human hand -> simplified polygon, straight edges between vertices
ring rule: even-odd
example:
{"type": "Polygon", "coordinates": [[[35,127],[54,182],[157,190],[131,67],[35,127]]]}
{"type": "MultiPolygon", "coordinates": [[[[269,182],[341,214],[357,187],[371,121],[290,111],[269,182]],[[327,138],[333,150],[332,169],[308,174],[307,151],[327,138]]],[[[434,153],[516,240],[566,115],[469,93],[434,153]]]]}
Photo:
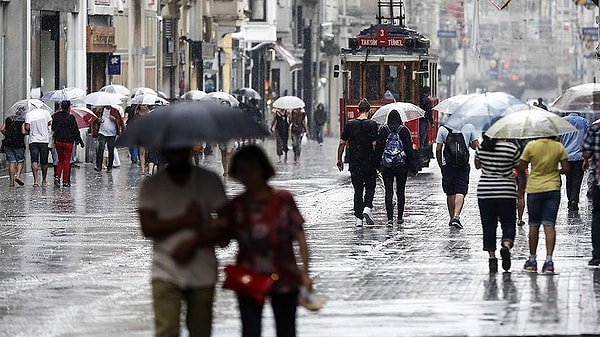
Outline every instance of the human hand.
{"type": "Polygon", "coordinates": [[[176,262],[183,264],[189,262],[193,257],[196,251],[197,247],[197,242],[196,238],[191,238],[181,242],[176,246],[171,255],[176,262]]]}
{"type": "Polygon", "coordinates": [[[337,166],[340,172],[343,171],[344,167],[344,164],[342,160],[338,160],[337,162],[337,166]]]}

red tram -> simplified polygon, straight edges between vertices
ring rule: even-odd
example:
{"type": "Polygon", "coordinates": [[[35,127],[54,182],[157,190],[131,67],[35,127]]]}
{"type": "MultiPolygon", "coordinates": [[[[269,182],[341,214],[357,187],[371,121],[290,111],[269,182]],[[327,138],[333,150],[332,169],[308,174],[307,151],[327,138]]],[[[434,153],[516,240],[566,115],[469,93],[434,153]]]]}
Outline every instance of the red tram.
{"type": "MultiPolygon", "coordinates": [[[[341,77],[343,94],[339,101],[340,117],[340,133],[343,129],[346,122],[358,116],[358,104],[363,97],[371,103],[373,113],[381,106],[395,101],[412,103],[419,106],[422,87],[428,86],[431,90],[432,107],[437,104],[438,64],[438,56],[429,54],[430,42],[426,37],[414,30],[408,28],[403,24],[404,18],[402,1],[379,0],[378,24],[362,30],[359,35],[349,39],[349,47],[341,50],[341,65],[334,65],[334,76],[341,77]]],[[[422,166],[427,166],[433,155],[433,147],[438,128],[438,117],[436,111],[432,111],[434,124],[429,127],[424,149],[419,149],[419,121],[415,120],[405,123],[413,138],[413,147],[422,153],[422,166]]]]}

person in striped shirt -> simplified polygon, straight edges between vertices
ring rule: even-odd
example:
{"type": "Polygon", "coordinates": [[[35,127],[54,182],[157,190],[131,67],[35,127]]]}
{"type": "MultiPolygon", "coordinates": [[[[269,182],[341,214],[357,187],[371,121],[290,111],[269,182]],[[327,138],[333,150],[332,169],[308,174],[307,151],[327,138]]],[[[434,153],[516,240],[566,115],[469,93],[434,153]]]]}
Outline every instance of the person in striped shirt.
{"type": "MultiPolygon", "coordinates": [[[[511,250],[515,238],[517,199],[517,181],[512,171],[518,165],[521,154],[519,147],[512,142],[500,139],[492,139],[484,134],[482,143],[475,152],[475,167],[481,170],[481,175],[477,189],[477,194],[483,233],[483,250],[489,253],[489,270],[491,274],[498,271],[498,260],[495,256],[497,240],[496,236],[498,220],[500,222],[502,231],[501,247],[500,252],[502,259],[502,267],[507,272],[511,266],[511,250]]],[[[519,188],[524,188],[524,185],[519,188]]]]}

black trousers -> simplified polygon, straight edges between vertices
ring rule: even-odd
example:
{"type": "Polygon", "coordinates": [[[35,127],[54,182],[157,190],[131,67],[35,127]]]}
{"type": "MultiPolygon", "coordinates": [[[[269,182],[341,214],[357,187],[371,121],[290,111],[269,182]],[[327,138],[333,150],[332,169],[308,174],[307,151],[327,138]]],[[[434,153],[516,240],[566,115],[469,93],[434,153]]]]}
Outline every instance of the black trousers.
{"type": "Polygon", "coordinates": [[[569,203],[573,202],[579,204],[579,199],[582,181],[585,173],[582,168],[583,160],[580,161],[569,161],[569,165],[570,169],[568,174],[566,174],[566,188],[567,196],[569,203]]]}
{"type": "Polygon", "coordinates": [[[373,208],[373,200],[375,192],[377,174],[375,169],[351,169],[351,179],[354,189],[354,214],[358,219],[363,219],[363,211],[365,207],[373,208]]]}
{"type": "Polygon", "coordinates": [[[404,167],[399,168],[382,168],[381,172],[385,190],[385,202],[387,217],[388,220],[393,220],[393,215],[394,211],[393,207],[394,179],[396,182],[396,192],[398,211],[398,219],[403,219],[403,215],[405,204],[405,189],[408,173],[404,167]]]}
{"type": "MultiPolygon", "coordinates": [[[[298,297],[298,290],[290,293],[272,294],[270,299],[276,325],[277,337],[296,337],[296,312],[298,297]]],[[[262,329],[262,317],[263,305],[260,304],[249,298],[238,295],[238,301],[242,323],[242,337],[261,337],[262,329]]]]}

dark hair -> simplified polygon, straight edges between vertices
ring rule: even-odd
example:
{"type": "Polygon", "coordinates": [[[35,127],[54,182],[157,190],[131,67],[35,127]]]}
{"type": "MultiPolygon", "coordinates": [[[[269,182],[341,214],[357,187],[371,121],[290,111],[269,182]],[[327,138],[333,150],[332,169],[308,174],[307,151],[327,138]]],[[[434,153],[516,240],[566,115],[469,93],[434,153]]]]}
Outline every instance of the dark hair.
{"type": "Polygon", "coordinates": [[[387,125],[389,126],[394,125],[392,126],[397,126],[401,124],[402,124],[401,116],[400,116],[399,112],[395,109],[394,109],[390,111],[387,117],[387,125]]]}
{"type": "Polygon", "coordinates": [[[482,136],[483,140],[480,146],[481,149],[487,151],[494,151],[495,147],[495,140],[491,138],[486,134],[484,133],[482,136]]]}
{"type": "Polygon", "coordinates": [[[371,106],[365,98],[363,98],[360,102],[358,106],[359,113],[364,113],[369,111],[371,107],[371,106]]]}
{"type": "Polygon", "coordinates": [[[430,94],[431,92],[431,90],[429,86],[425,86],[423,87],[422,88],[422,94],[430,94]]]}
{"type": "Polygon", "coordinates": [[[253,162],[257,164],[261,168],[265,182],[275,175],[275,170],[273,166],[264,151],[259,147],[255,145],[246,145],[235,151],[231,159],[229,170],[229,175],[234,178],[237,178],[239,173],[239,162],[253,162]]]}
{"type": "Polygon", "coordinates": [[[60,106],[61,110],[65,112],[69,112],[71,106],[71,102],[68,100],[63,100],[62,102],[61,100],[60,106]]]}

